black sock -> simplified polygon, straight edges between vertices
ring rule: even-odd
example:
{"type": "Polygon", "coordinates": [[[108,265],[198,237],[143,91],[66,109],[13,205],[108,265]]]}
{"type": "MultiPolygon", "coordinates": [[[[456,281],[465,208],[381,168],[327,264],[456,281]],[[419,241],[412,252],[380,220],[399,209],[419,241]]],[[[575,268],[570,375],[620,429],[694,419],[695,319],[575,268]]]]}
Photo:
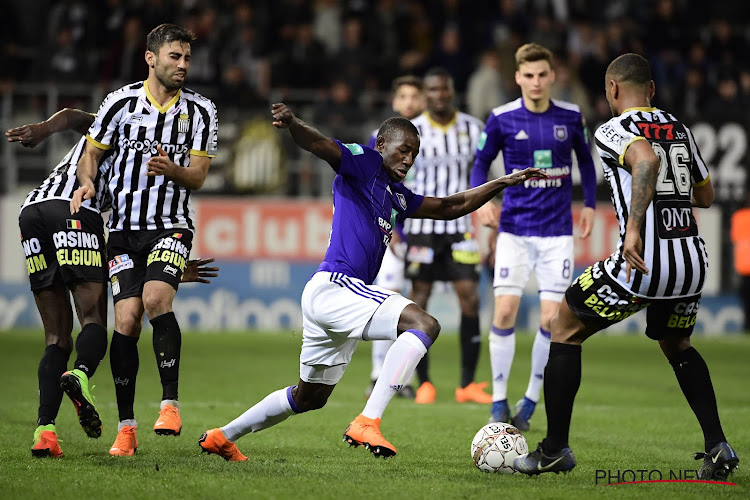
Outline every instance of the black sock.
{"type": "Polygon", "coordinates": [[[460,332],[461,358],[461,387],[465,387],[474,381],[477,366],[480,352],[480,343],[481,337],[479,325],[479,318],[470,316],[461,315],[460,332]]]}
{"type": "Polygon", "coordinates": [[[107,349],[107,331],[103,326],[93,323],[87,323],[82,329],[77,337],[75,346],[77,355],[73,368],[83,371],[89,379],[93,376],[105,354],[107,349]]]}
{"type": "Polygon", "coordinates": [[[43,425],[54,424],[63,398],[63,391],[60,386],[60,378],[67,369],[67,364],[70,354],[56,344],[52,344],[47,346],[40,361],[38,369],[39,395],[40,404],[39,404],[37,425],[43,425]]]}
{"type": "Polygon", "coordinates": [[[120,421],[134,418],[134,412],[133,408],[135,395],[137,373],[139,366],[139,358],[137,346],[138,338],[125,336],[114,330],[111,341],[110,350],[110,360],[115,389],[120,421]]]}
{"type": "Polygon", "coordinates": [[[715,395],[707,365],[695,348],[691,347],[680,353],[670,362],[675,372],[679,384],[690,406],[697,418],[704,434],[705,446],[705,451],[709,452],[716,444],[726,441],[720,422],[715,395]]]}
{"type": "Polygon", "coordinates": [[[422,358],[418,363],[416,369],[417,376],[419,380],[420,385],[426,382],[430,382],[429,375],[428,376],[429,368],[429,350],[422,358]]]}
{"type": "Polygon", "coordinates": [[[546,437],[543,442],[543,449],[545,453],[550,454],[558,452],[568,446],[569,432],[574,400],[581,381],[581,346],[552,342],[550,346],[549,358],[544,373],[544,394],[548,428],[546,437]]]}
{"type": "Polygon", "coordinates": [[[153,346],[163,390],[162,400],[178,400],[178,388],[181,342],[181,331],[173,312],[168,312],[150,320],[153,330],[153,346]]]}

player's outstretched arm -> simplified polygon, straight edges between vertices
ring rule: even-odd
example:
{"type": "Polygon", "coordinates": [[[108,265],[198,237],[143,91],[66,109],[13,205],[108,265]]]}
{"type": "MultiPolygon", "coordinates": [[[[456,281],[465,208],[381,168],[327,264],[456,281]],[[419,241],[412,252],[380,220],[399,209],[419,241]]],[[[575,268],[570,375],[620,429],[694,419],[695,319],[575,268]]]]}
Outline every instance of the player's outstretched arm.
{"type": "Polygon", "coordinates": [[[442,198],[430,197],[425,197],[420,207],[411,217],[416,218],[427,218],[443,220],[455,219],[472,212],[490,200],[500,192],[507,187],[520,184],[530,178],[545,178],[549,176],[538,168],[528,168],[521,171],[506,175],[483,184],[477,187],[442,198]]]}
{"type": "Polygon", "coordinates": [[[96,190],[94,186],[94,181],[96,177],[99,162],[105,151],[100,149],[89,142],[87,142],[78,164],[76,173],[80,186],[74,193],[70,203],[70,213],[74,214],[78,212],[83,202],[91,198],[96,194],[96,190]]]}
{"type": "Polygon", "coordinates": [[[64,108],[51,116],[45,121],[34,124],[29,124],[7,130],[6,135],[8,142],[19,142],[25,147],[33,148],[50,136],[61,131],[72,130],[85,134],[91,124],[94,120],[94,115],[88,113],[78,109],[64,108]]]}
{"type": "Polygon", "coordinates": [[[276,103],[272,105],[273,125],[278,128],[288,128],[295,143],[300,147],[314,154],[328,163],[336,169],[340,163],[341,159],[341,151],[337,143],[332,139],[324,135],[316,129],[302,120],[296,117],[284,103],[276,103]]]}
{"type": "Polygon", "coordinates": [[[654,198],[659,167],[659,160],[647,140],[636,140],[628,148],[625,154],[624,164],[631,169],[632,182],[631,201],[626,228],[626,232],[623,245],[623,256],[626,262],[626,281],[629,282],[632,268],[646,275],[649,271],[641,255],[642,251],[642,240],[640,232],[645,219],[646,210],[654,198]]]}

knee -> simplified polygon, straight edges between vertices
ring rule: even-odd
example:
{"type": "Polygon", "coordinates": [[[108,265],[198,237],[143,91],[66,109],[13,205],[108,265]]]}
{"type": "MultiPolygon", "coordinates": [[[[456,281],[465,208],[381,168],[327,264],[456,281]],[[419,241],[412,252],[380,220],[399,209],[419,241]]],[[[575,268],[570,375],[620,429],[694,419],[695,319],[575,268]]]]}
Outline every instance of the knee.
{"type": "Polygon", "coordinates": [[[460,304],[463,315],[473,316],[477,314],[479,309],[479,295],[477,290],[464,294],[460,299],[460,304]]]}
{"type": "Polygon", "coordinates": [[[659,340],[659,345],[663,353],[669,362],[673,361],[684,351],[690,348],[691,346],[689,338],[666,338],[668,339],[659,340]]]}
{"type": "Polygon", "coordinates": [[[166,313],[171,311],[171,301],[161,294],[151,290],[150,292],[144,291],[143,298],[142,296],[144,309],[149,318],[152,319],[166,313]]]}
{"type": "Polygon", "coordinates": [[[516,309],[512,304],[506,302],[502,302],[496,305],[495,317],[496,321],[502,325],[509,323],[514,323],[515,319],[516,309]]]}
{"type": "Polygon", "coordinates": [[[417,320],[414,328],[424,333],[434,342],[437,338],[440,332],[441,327],[437,319],[430,315],[424,312],[417,320]]]}
{"type": "Polygon", "coordinates": [[[59,333],[45,332],[45,343],[47,348],[51,345],[56,345],[64,351],[69,355],[71,354],[73,349],[73,345],[72,336],[70,332],[66,333],[59,333]]]}
{"type": "Polygon", "coordinates": [[[131,314],[127,311],[123,312],[117,312],[115,319],[115,329],[123,335],[133,337],[139,337],[142,329],[142,319],[135,314],[131,314]]]}

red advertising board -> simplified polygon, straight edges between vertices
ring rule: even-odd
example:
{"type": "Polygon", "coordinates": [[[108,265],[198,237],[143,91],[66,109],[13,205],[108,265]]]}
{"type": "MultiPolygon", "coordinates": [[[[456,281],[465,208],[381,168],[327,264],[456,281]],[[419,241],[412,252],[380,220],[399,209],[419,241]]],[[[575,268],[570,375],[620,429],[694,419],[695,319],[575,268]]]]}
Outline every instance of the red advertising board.
{"type": "MultiPolygon", "coordinates": [[[[197,228],[194,244],[196,255],[207,256],[228,260],[242,260],[273,259],[293,261],[320,261],[324,256],[328,241],[332,218],[332,206],[330,201],[311,201],[268,199],[233,199],[213,197],[200,197],[195,204],[197,228]]],[[[615,248],[619,232],[617,221],[610,206],[599,204],[592,236],[585,240],[575,237],[575,257],[577,266],[584,266],[607,257],[615,248]]],[[[580,207],[574,206],[575,221],[580,207]]]]}

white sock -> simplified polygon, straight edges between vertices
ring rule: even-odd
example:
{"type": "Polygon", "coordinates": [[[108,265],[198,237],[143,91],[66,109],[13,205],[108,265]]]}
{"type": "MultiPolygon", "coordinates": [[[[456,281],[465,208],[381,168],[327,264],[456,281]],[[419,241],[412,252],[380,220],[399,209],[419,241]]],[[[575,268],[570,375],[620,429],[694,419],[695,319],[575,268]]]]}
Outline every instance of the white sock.
{"type": "Polygon", "coordinates": [[[123,420],[118,423],[118,433],[121,431],[124,426],[129,426],[137,428],[137,421],[134,419],[125,419],[127,420],[123,420]]]}
{"type": "Polygon", "coordinates": [[[490,358],[493,381],[493,401],[502,401],[507,399],[507,384],[510,373],[515,351],[515,339],[514,328],[502,329],[498,328],[493,325],[489,337],[490,358]]]}
{"type": "Polygon", "coordinates": [[[408,330],[400,335],[387,352],[381,373],[377,381],[362,413],[365,417],[373,419],[381,418],[388,404],[397,391],[409,382],[418,363],[426,353],[432,342],[425,333],[415,330],[408,330]]]}
{"type": "Polygon", "coordinates": [[[394,341],[390,340],[376,340],[372,342],[372,369],[370,379],[373,380],[377,380],[381,372],[386,355],[391,346],[393,345],[394,341]]]}
{"type": "Polygon", "coordinates": [[[178,413],[180,409],[179,402],[176,400],[162,400],[160,406],[160,410],[163,410],[166,404],[167,405],[168,404],[174,406],[178,411],[178,413]]]}
{"type": "Polygon", "coordinates": [[[231,422],[220,429],[230,442],[234,442],[241,437],[251,432],[257,432],[277,424],[285,420],[290,416],[298,413],[292,405],[296,406],[291,398],[291,393],[292,387],[289,387],[273,392],[231,422]]]}
{"type": "Polygon", "coordinates": [[[525,396],[532,401],[538,402],[540,397],[543,381],[544,371],[549,357],[550,345],[550,332],[540,328],[536,335],[532,349],[531,366],[531,371],[528,385],[525,396]]]}

